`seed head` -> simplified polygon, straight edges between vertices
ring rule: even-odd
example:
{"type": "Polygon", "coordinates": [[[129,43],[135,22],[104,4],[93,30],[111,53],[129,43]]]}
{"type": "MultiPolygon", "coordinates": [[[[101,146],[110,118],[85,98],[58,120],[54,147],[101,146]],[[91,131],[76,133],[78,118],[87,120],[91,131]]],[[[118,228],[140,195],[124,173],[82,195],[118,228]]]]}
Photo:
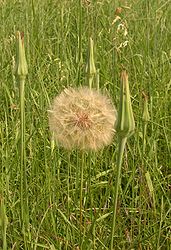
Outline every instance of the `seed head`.
{"type": "Polygon", "coordinates": [[[90,89],[87,87],[79,87],[78,89],[70,88],[64,90],[55,98],[49,111],[49,123],[50,129],[53,133],[54,137],[58,142],[62,146],[67,149],[73,149],[78,148],[82,150],[97,150],[111,143],[115,131],[114,127],[116,119],[116,111],[109,97],[106,96],[96,90],[90,89]]]}

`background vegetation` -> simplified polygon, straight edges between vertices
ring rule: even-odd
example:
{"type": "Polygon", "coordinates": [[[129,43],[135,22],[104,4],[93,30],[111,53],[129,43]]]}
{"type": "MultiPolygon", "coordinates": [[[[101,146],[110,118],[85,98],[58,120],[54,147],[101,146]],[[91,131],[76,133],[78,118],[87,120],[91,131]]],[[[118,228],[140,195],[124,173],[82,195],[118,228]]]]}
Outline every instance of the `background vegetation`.
{"type": "MultiPolygon", "coordinates": [[[[96,66],[100,71],[100,88],[108,90],[117,108],[119,103],[120,70],[124,67],[128,71],[136,129],[135,133],[128,141],[122,169],[122,181],[118,205],[117,226],[114,239],[115,249],[171,249],[171,123],[171,24],[171,1],[161,0],[133,0],[129,1],[123,0],[80,1],[72,0],[43,0],[32,1],[2,0],[0,4],[0,55],[1,59],[0,80],[0,145],[0,157],[1,161],[0,174],[0,249],[80,249],[79,214],[79,185],[80,177],[79,166],[82,161],[79,152],[74,151],[69,154],[63,149],[51,143],[48,125],[48,116],[47,111],[51,101],[61,90],[68,86],[85,85],[85,69],[89,36],[93,38],[95,45],[95,56],[96,66]],[[15,55],[15,34],[17,30],[24,31],[26,52],[29,72],[25,87],[26,145],[26,171],[24,180],[20,170],[20,127],[19,86],[14,75],[15,55]],[[144,142],[143,137],[144,123],[142,119],[144,100],[142,96],[143,91],[148,98],[148,104],[150,119],[147,125],[147,132],[144,142]],[[24,186],[24,204],[25,218],[24,227],[21,215],[21,181],[24,186]]],[[[86,154],[84,158],[84,187],[83,191],[84,201],[82,244],[82,249],[109,249],[113,200],[112,196],[115,179],[115,167],[117,147],[117,138],[112,145],[95,154],[86,154]]]]}

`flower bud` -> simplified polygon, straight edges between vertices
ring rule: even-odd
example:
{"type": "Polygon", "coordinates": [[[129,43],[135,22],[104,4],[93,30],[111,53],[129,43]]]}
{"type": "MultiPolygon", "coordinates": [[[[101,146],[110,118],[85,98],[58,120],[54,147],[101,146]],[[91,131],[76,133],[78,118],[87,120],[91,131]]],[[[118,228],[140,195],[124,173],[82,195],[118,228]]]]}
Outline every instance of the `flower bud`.
{"type": "Polygon", "coordinates": [[[21,33],[18,31],[16,35],[17,40],[17,44],[16,59],[15,74],[20,78],[25,78],[28,73],[27,63],[26,60],[25,56],[24,41],[24,37],[23,33],[21,33]]]}
{"type": "Polygon", "coordinates": [[[118,115],[118,120],[116,130],[118,133],[120,137],[125,138],[125,137],[127,138],[133,134],[135,128],[135,124],[133,114],[131,103],[130,92],[129,90],[128,75],[126,71],[122,71],[121,76],[121,88],[120,101],[120,105],[118,115]]]}
{"type": "Polygon", "coordinates": [[[148,99],[147,95],[143,92],[144,103],[143,110],[143,115],[142,119],[144,122],[148,122],[150,119],[150,117],[148,109],[148,99]]]}
{"type": "Polygon", "coordinates": [[[88,59],[86,67],[87,78],[88,78],[89,85],[90,89],[92,86],[92,84],[94,76],[96,76],[96,69],[94,59],[94,53],[93,42],[92,38],[90,38],[89,43],[88,55],[88,59]]]}

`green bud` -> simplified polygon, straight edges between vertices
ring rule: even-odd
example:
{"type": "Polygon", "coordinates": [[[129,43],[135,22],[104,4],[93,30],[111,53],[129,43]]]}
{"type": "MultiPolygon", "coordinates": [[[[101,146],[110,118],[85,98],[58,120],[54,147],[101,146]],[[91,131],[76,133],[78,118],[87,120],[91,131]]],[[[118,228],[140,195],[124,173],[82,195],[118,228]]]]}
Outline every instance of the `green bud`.
{"type": "Polygon", "coordinates": [[[143,117],[142,118],[144,122],[148,122],[150,119],[150,117],[148,109],[148,99],[147,95],[143,92],[144,102],[143,113],[143,117]]]}
{"type": "Polygon", "coordinates": [[[25,78],[28,73],[27,63],[26,61],[24,45],[24,37],[23,33],[21,33],[18,31],[16,35],[17,40],[16,44],[17,42],[16,59],[15,74],[20,78],[25,78]]]}
{"type": "Polygon", "coordinates": [[[89,84],[90,89],[92,86],[92,84],[94,76],[96,76],[96,69],[94,59],[94,44],[92,38],[90,38],[89,43],[88,58],[88,59],[86,67],[86,71],[89,84]]]}
{"type": "Polygon", "coordinates": [[[116,132],[117,131],[119,136],[123,138],[127,138],[133,134],[135,128],[135,124],[133,114],[131,102],[130,92],[129,90],[128,75],[126,71],[122,71],[121,76],[121,86],[120,101],[120,105],[118,115],[118,120],[116,128],[116,132]]]}

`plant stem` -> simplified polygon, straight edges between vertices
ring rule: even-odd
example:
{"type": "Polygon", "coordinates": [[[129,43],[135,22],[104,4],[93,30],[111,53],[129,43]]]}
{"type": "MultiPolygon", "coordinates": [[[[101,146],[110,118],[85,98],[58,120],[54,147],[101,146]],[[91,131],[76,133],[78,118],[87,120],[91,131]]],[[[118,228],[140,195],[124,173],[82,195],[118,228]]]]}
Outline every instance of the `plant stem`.
{"type": "Polygon", "coordinates": [[[82,0],[79,0],[79,27],[78,42],[78,54],[79,52],[78,57],[78,61],[79,67],[82,62],[82,0]]]}
{"type": "MultiPolygon", "coordinates": [[[[68,174],[67,179],[67,217],[69,221],[70,215],[70,183],[71,169],[70,156],[70,152],[68,152],[68,171],[67,176],[68,174]]],[[[65,248],[66,250],[68,249],[69,235],[69,226],[67,223],[66,234],[66,238],[67,240],[65,244],[65,248]]]]}
{"type": "Polygon", "coordinates": [[[83,172],[84,168],[84,156],[85,158],[84,152],[81,153],[81,157],[80,172],[81,176],[80,177],[80,249],[82,249],[82,223],[83,219],[82,216],[83,200],[83,174],[84,170],[83,172]]]}
{"type": "Polygon", "coordinates": [[[20,150],[20,190],[21,208],[21,212],[22,226],[22,230],[24,235],[25,249],[27,249],[26,245],[26,238],[25,240],[26,234],[26,227],[28,230],[27,213],[27,207],[26,182],[26,172],[25,149],[25,99],[25,95],[24,91],[25,83],[25,77],[21,77],[19,80],[20,86],[20,118],[21,128],[20,126],[21,131],[20,150]]]}
{"type": "Polygon", "coordinates": [[[113,245],[115,229],[116,221],[117,206],[118,196],[118,192],[120,184],[121,176],[121,170],[123,155],[126,142],[127,138],[126,137],[122,138],[123,137],[119,138],[119,148],[118,152],[117,167],[117,171],[115,187],[114,198],[113,214],[112,223],[111,240],[110,250],[113,250],[113,245]]]}
{"type": "Polygon", "coordinates": [[[21,207],[21,216],[23,222],[24,216],[24,205],[23,196],[24,198],[23,189],[24,189],[23,180],[25,168],[25,110],[24,93],[24,87],[25,81],[22,77],[22,79],[20,79],[20,121],[21,131],[20,152],[20,179],[21,177],[20,184],[20,189],[21,207]]]}

